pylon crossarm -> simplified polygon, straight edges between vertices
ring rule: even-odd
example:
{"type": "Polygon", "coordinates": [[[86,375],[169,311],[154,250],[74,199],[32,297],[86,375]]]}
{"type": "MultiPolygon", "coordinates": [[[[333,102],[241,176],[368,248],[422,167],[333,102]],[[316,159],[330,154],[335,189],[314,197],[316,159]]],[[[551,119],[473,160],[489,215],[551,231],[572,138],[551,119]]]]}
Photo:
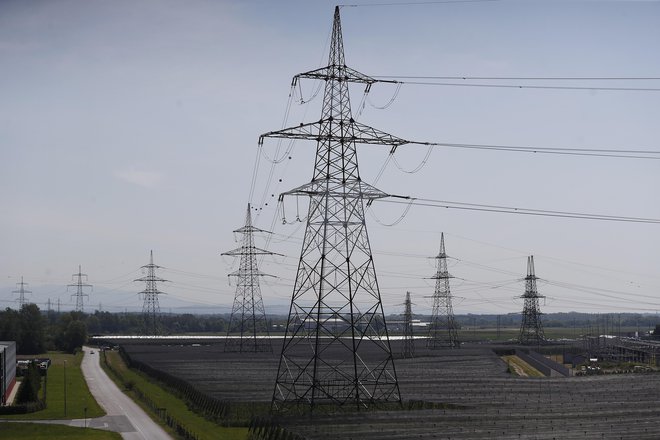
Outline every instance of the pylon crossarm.
{"type": "Polygon", "coordinates": [[[247,247],[243,246],[226,252],[221,253],[221,255],[230,256],[253,255],[270,255],[283,256],[285,255],[254,247],[247,247]]]}
{"type": "Polygon", "coordinates": [[[282,138],[302,140],[338,142],[344,143],[349,142],[360,144],[364,144],[387,145],[395,147],[410,143],[410,141],[394,136],[377,129],[358,122],[353,120],[334,120],[327,119],[270,132],[261,135],[259,139],[259,144],[262,144],[264,138],[282,138]],[[336,125],[346,125],[345,130],[340,130],[338,133],[332,130],[323,133],[321,129],[332,123],[336,125]]]}
{"type": "Polygon", "coordinates": [[[163,282],[167,282],[170,280],[166,280],[158,277],[151,276],[148,276],[144,277],[133,280],[135,282],[143,282],[150,281],[163,282]]]}
{"type": "MultiPolygon", "coordinates": [[[[246,277],[247,275],[247,271],[239,269],[239,270],[232,272],[227,275],[229,277],[246,277]]],[[[262,271],[256,270],[252,270],[251,272],[250,270],[250,275],[266,277],[278,278],[277,276],[261,272],[262,271]]]]}
{"type": "Polygon", "coordinates": [[[367,183],[357,180],[350,182],[343,182],[331,180],[317,180],[305,184],[286,192],[280,194],[279,198],[280,202],[287,195],[298,196],[303,195],[312,197],[323,196],[334,198],[360,199],[371,200],[389,197],[390,195],[367,183]]]}
{"type": "Polygon", "coordinates": [[[330,80],[339,80],[344,82],[361,83],[367,84],[369,85],[380,82],[385,83],[399,83],[399,81],[393,80],[379,80],[364,74],[354,69],[344,65],[343,66],[331,65],[299,74],[294,76],[292,81],[292,85],[296,85],[299,79],[303,78],[327,81],[330,80]]]}
{"type": "Polygon", "coordinates": [[[240,228],[233,231],[233,232],[246,234],[247,233],[254,233],[256,232],[261,233],[272,234],[272,232],[270,231],[263,230],[250,225],[246,226],[244,226],[240,228]]]}

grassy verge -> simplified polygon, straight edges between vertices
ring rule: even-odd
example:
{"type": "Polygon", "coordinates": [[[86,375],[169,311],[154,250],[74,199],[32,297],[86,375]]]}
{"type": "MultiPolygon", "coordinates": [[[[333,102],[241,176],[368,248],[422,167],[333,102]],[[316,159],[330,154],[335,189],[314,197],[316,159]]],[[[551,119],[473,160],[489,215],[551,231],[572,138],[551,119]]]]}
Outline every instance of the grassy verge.
{"type": "Polygon", "coordinates": [[[186,428],[191,431],[201,440],[214,440],[218,439],[227,440],[247,440],[248,428],[221,427],[190,410],[182,400],[154,383],[152,379],[127,367],[118,352],[112,351],[106,351],[106,358],[108,363],[112,368],[112,372],[101,362],[106,372],[133,400],[151,414],[155,421],[167,428],[140,399],[136,398],[138,391],[148,396],[159,408],[163,408],[172,417],[180,421],[185,421],[186,428]],[[118,375],[113,374],[114,370],[118,375]]]}
{"type": "Polygon", "coordinates": [[[517,356],[513,355],[506,355],[501,358],[511,367],[512,373],[516,374],[520,376],[529,377],[546,377],[542,373],[517,356]]]}
{"type": "Polygon", "coordinates": [[[24,440],[118,440],[123,439],[119,433],[88,428],[79,428],[60,425],[29,423],[0,423],[0,438],[7,439],[24,440]]]}
{"type": "MultiPolygon", "coordinates": [[[[2,419],[39,420],[89,418],[102,416],[106,414],[92,396],[88,388],[80,367],[83,355],[81,351],[77,355],[51,352],[33,357],[49,357],[52,363],[48,371],[46,395],[47,405],[46,409],[34,413],[6,416],[0,416],[2,419]],[[64,377],[66,367],[66,415],[65,410],[64,377]]],[[[12,438],[1,436],[3,438],[12,438]]]]}

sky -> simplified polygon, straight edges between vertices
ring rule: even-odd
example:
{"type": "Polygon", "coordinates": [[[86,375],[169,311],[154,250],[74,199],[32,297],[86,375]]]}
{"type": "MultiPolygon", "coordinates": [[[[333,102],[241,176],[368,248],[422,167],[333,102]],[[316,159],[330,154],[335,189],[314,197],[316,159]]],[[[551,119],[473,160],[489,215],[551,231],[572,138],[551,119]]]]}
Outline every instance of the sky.
{"type": "MultiPolygon", "coordinates": [[[[261,259],[261,271],[277,276],[260,279],[266,311],[284,312],[289,304],[304,229],[305,201],[286,198],[282,208],[277,195],[307,182],[312,178],[315,145],[309,142],[283,143],[268,139],[258,148],[260,134],[319,119],[322,96],[319,85],[307,79],[291,90],[292,76],[326,65],[334,3],[325,1],[202,1],[0,0],[0,242],[0,307],[17,307],[16,283],[23,277],[31,293],[26,298],[44,308],[49,299],[66,310],[73,308],[71,282],[80,265],[92,286],[84,310],[140,311],[141,277],[151,249],[162,278],[160,302],[162,311],[229,313],[236,289],[226,275],[237,269],[238,260],[220,254],[240,246],[235,230],[244,224],[248,201],[254,208],[253,224],[274,234],[256,236],[256,245],[284,255],[261,259]]],[[[457,85],[390,84],[376,83],[365,100],[362,86],[351,87],[353,115],[361,122],[404,139],[429,142],[544,147],[659,151],[660,128],[659,81],[660,1],[508,1],[461,2],[359,2],[341,9],[346,64],[369,76],[428,77],[657,78],[644,80],[433,80],[457,85]],[[470,83],[592,88],[501,88],[465,86],[470,83]],[[603,90],[612,87],[648,90],[603,90]]],[[[660,308],[660,225],[533,216],[377,202],[367,210],[367,225],[385,313],[401,313],[407,290],[412,294],[414,313],[431,313],[435,260],[444,231],[455,313],[513,313],[522,311],[527,256],[534,255],[542,312],[658,312],[660,308]]],[[[358,150],[361,178],[388,193],[428,199],[534,209],[660,219],[660,160],[561,155],[404,145],[390,158],[388,146],[360,146],[358,150]]]]}

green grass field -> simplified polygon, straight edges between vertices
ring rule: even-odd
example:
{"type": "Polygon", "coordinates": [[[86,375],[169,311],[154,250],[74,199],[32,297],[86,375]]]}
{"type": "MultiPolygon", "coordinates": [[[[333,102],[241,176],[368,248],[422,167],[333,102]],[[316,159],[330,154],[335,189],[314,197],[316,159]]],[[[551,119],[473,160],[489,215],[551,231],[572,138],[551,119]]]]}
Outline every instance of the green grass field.
{"type": "Polygon", "coordinates": [[[82,352],[75,355],[51,352],[33,357],[47,357],[51,359],[51,365],[48,370],[47,387],[47,408],[34,413],[1,417],[6,419],[39,420],[64,419],[91,418],[106,415],[100,407],[90,393],[81,371],[80,366],[82,358],[82,352]],[[64,361],[66,361],[66,413],[65,415],[64,381],[65,368],[64,361]]]}
{"type": "Polygon", "coordinates": [[[122,438],[120,434],[112,432],[86,428],[79,428],[60,425],[29,423],[20,423],[0,422],[0,438],[5,439],[20,440],[24,439],[29,440],[118,440],[122,438]]]}
{"type": "MultiPolygon", "coordinates": [[[[112,351],[106,351],[107,361],[121,377],[119,379],[106,369],[109,376],[124,390],[124,383],[131,383],[134,389],[138,389],[148,396],[161,408],[165,408],[170,415],[176,419],[185,423],[186,427],[197,435],[200,440],[214,440],[218,439],[227,440],[247,440],[248,428],[222,427],[208,420],[189,409],[184,401],[159,386],[151,379],[140,373],[133,371],[126,366],[118,352],[112,351]]],[[[124,391],[149,413],[149,409],[129,391],[124,391]]],[[[152,416],[155,421],[163,425],[160,420],[152,416]]]]}

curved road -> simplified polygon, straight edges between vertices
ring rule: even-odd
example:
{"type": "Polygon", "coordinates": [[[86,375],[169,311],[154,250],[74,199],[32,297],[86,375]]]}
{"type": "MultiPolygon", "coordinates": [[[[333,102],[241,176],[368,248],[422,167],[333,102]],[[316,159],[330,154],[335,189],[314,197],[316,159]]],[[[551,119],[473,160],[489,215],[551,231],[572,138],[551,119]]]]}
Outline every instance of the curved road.
{"type": "Polygon", "coordinates": [[[119,432],[125,440],[149,440],[172,439],[172,437],[157,424],[135,403],[120,390],[101,368],[98,351],[89,347],[83,347],[84,355],[81,366],[82,371],[91,393],[98,403],[107,412],[106,416],[94,419],[88,419],[86,423],[88,427],[104,429],[119,432]]]}

